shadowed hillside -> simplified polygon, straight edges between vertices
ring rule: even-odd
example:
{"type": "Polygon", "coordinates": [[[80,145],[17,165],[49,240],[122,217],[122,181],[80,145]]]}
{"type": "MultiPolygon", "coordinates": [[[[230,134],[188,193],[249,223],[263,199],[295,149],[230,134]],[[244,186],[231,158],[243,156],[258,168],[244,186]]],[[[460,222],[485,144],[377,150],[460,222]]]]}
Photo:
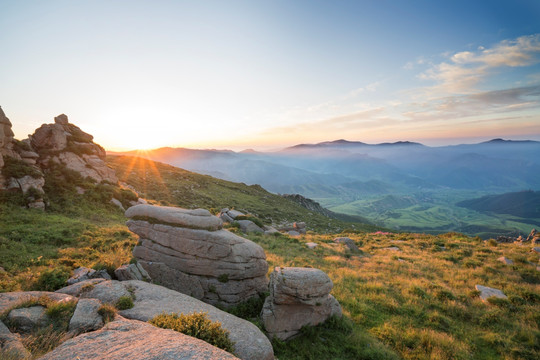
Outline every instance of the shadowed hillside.
{"type": "Polygon", "coordinates": [[[357,230],[375,230],[375,226],[359,222],[360,217],[342,216],[349,221],[338,220],[338,213],[331,217],[326,216],[315,210],[309,210],[292,200],[270,193],[258,185],[248,185],[241,183],[236,183],[199,174],[161,163],[138,157],[124,156],[109,156],[107,160],[108,164],[115,169],[119,179],[134,187],[137,192],[146,198],[164,204],[190,208],[204,208],[211,209],[215,212],[226,207],[253,214],[267,224],[277,224],[286,222],[303,221],[307,223],[308,228],[325,232],[340,231],[346,228],[353,228],[357,230]]]}

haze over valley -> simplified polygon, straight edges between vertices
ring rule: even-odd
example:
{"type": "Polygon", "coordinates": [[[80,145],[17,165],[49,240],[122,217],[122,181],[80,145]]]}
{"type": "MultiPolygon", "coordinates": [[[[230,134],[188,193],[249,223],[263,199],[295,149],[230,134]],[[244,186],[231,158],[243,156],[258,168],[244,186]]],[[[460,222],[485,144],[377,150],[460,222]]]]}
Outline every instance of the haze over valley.
{"type": "Polygon", "coordinates": [[[407,141],[391,143],[371,144],[355,141],[340,140],[311,144],[300,144],[273,152],[210,150],[201,150],[181,148],[162,148],[150,151],[130,153],[222,179],[249,184],[259,184],[271,192],[285,194],[299,194],[315,200],[325,207],[336,212],[361,216],[379,225],[401,230],[441,233],[455,231],[486,237],[501,235],[515,235],[526,232],[540,222],[539,206],[535,201],[527,202],[518,195],[506,201],[518,202],[515,207],[524,206],[531,210],[527,215],[513,213],[497,207],[478,209],[462,202],[488,195],[521,192],[533,198],[540,187],[538,172],[540,164],[540,142],[494,139],[490,141],[474,144],[433,147],[407,141]]]}

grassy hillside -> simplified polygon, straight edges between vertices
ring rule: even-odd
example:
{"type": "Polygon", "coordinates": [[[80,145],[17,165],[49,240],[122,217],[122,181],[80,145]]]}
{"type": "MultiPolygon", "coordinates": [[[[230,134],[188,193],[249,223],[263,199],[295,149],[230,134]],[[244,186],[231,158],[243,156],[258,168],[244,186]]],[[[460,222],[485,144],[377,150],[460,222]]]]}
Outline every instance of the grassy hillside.
{"type": "Polygon", "coordinates": [[[293,201],[271,193],[256,185],[249,186],[242,183],[235,183],[195,173],[161,163],[137,157],[125,156],[109,156],[107,160],[108,164],[115,169],[120,180],[132,186],[144,197],[158,202],[163,205],[172,205],[189,208],[201,207],[216,212],[225,207],[232,208],[255,215],[267,224],[300,221],[305,221],[309,229],[325,232],[334,232],[349,228],[368,231],[377,229],[377,227],[363,223],[342,221],[324,216],[314,211],[310,211],[293,201]]]}
{"type": "MultiPolygon", "coordinates": [[[[346,319],[339,321],[333,320],[314,328],[304,328],[301,336],[287,343],[273,342],[279,360],[308,359],[537,359],[540,351],[540,272],[536,268],[539,256],[528,247],[484,241],[454,233],[439,235],[380,233],[369,230],[365,232],[348,232],[337,234],[312,233],[295,239],[287,236],[252,235],[246,236],[264,248],[270,266],[269,272],[276,266],[306,266],[319,268],[326,272],[334,282],[333,294],[342,306],[346,319]],[[474,287],[477,283],[503,290],[509,299],[482,303],[474,287]],[[361,250],[352,254],[344,245],[333,243],[334,236],[350,236],[361,250]],[[505,265],[496,259],[503,255],[514,261],[514,265],[505,265]],[[306,242],[314,242],[319,245],[313,250],[307,249],[306,242]]],[[[73,182],[49,186],[50,209],[46,212],[23,208],[3,197],[0,203],[0,286],[0,291],[36,289],[51,290],[61,287],[74,268],[84,266],[111,270],[123,263],[129,262],[136,237],[126,229],[123,212],[108,202],[113,194],[122,195],[108,185],[88,184],[85,195],[78,195],[73,182]]],[[[319,217],[280,197],[268,193],[259,187],[231,183],[192,173],[168,166],[128,157],[113,157],[108,162],[118,170],[119,177],[156,202],[187,207],[213,207],[232,206],[256,214],[267,221],[292,220],[305,220],[315,228],[336,230],[347,224],[319,217]]],[[[259,314],[261,304],[252,304],[239,313],[259,314]]]]}
{"type": "Polygon", "coordinates": [[[496,195],[490,195],[475,199],[466,200],[458,203],[457,205],[463,207],[482,212],[490,212],[500,214],[506,214],[532,221],[540,221],[540,191],[523,191],[496,195]]]}
{"type": "Polygon", "coordinates": [[[342,305],[345,315],[353,321],[351,330],[320,327],[312,331],[307,331],[305,336],[286,344],[276,344],[277,356],[281,359],[536,359],[540,353],[540,273],[536,268],[539,256],[528,247],[488,242],[454,233],[444,235],[366,233],[362,234],[348,234],[363,251],[358,255],[351,254],[342,244],[335,244],[331,235],[308,235],[297,240],[285,237],[249,236],[263,247],[272,266],[306,266],[319,268],[326,272],[334,282],[333,294],[342,305]],[[475,284],[499,288],[507,295],[508,299],[485,304],[479,299],[475,284]],[[514,260],[514,265],[505,265],[497,260],[502,255],[514,260]],[[306,241],[320,244],[313,250],[307,250],[306,241]]]}

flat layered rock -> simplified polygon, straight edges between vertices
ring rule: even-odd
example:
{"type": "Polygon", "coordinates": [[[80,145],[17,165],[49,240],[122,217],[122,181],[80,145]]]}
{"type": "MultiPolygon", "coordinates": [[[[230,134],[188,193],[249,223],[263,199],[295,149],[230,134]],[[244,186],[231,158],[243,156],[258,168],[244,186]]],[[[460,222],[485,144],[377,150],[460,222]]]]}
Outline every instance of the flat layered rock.
{"type": "Polygon", "coordinates": [[[236,357],[203,341],[172,330],[161,329],[139,321],[121,319],[109,323],[100,330],[75,337],[63,343],[55,349],[39,359],[44,360],[63,360],[70,359],[93,360],[168,360],[228,360],[237,359],[236,357]]]}
{"type": "Polygon", "coordinates": [[[480,295],[479,296],[482,300],[482,301],[486,302],[488,298],[493,297],[505,299],[507,299],[507,296],[500,290],[480,285],[475,285],[476,290],[480,291],[480,295]]]}
{"type": "Polygon", "coordinates": [[[202,209],[197,209],[193,210],[174,207],[155,206],[146,204],[140,204],[129,208],[124,215],[129,218],[138,217],[146,217],[151,218],[163,223],[174,224],[185,227],[190,228],[210,230],[217,230],[222,228],[222,221],[217,217],[212,215],[209,211],[202,209]]]}
{"type": "Polygon", "coordinates": [[[267,337],[251,322],[241,319],[187,295],[166,288],[161,286],[135,280],[121,282],[113,280],[99,283],[95,285],[92,291],[80,295],[86,298],[96,298],[104,302],[114,303],[124,294],[135,295],[134,307],[130,309],[119,311],[120,315],[126,318],[143,321],[147,321],[159,314],[183,313],[188,314],[199,312],[206,312],[212,321],[219,321],[224,329],[229,331],[231,341],[235,342],[235,353],[240,359],[273,360],[273,349],[267,337]]]}

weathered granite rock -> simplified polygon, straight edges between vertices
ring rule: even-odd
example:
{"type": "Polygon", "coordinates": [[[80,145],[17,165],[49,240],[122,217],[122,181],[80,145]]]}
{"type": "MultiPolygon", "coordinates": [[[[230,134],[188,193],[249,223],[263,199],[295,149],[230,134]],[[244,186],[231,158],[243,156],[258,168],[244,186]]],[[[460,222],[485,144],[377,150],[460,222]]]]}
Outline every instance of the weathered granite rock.
{"type": "Polygon", "coordinates": [[[150,275],[146,271],[139,263],[131,264],[123,265],[117,269],[114,272],[117,279],[121,281],[134,280],[150,281],[151,279],[150,275]]]}
{"type": "Polygon", "coordinates": [[[501,262],[506,265],[513,265],[514,262],[510,259],[507,258],[503,256],[501,258],[500,256],[497,260],[501,262]]]}
{"type": "Polygon", "coordinates": [[[532,242],[534,238],[535,238],[537,234],[537,230],[533,228],[528,236],[525,241],[526,242],[532,242]]]}
{"type": "Polygon", "coordinates": [[[31,332],[35,328],[42,326],[47,322],[47,318],[44,306],[35,306],[15,309],[11,310],[7,317],[8,322],[17,329],[17,332],[26,334],[31,332]]]}
{"type": "Polygon", "coordinates": [[[106,155],[105,151],[100,145],[93,143],[93,136],[84,132],[78,127],[70,123],[66,115],[63,114],[56,117],[54,124],[44,124],[33,133],[30,137],[30,142],[34,150],[39,155],[38,164],[45,169],[50,161],[61,164],[72,170],[76,171],[83,177],[90,177],[98,182],[107,181],[116,184],[118,181],[114,170],[108,167],[104,160],[106,155]]]}
{"type": "Polygon", "coordinates": [[[122,204],[118,199],[114,198],[113,198],[110,200],[111,204],[112,204],[119,208],[120,210],[125,211],[125,210],[122,204]]]}
{"type": "Polygon", "coordinates": [[[98,311],[101,305],[101,301],[94,299],[80,299],[77,304],[75,311],[69,323],[68,331],[74,334],[78,334],[99,329],[103,327],[104,323],[102,318],[98,311]]]}
{"type": "Polygon", "coordinates": [[[235,210],[228,210],[227,213],[227,215],[231,217],[233,220],[237,218],[239,216],[244,216],[245,214],[239,211],[235,210]]]}
{"type": "Polygon", "coordinates": [[[232,355],[205,342],[172,330],[160,329],[149,324],[134,320],[120,319],[109,323],[100,330],[75,337],[65,342],[52,351],[43,356],[39,360],[64,360],[68,359],[101,360],[163,360],[168,359],[189,360],[222,360],[237,359],[232,355]]]}
{"type": "Polygon", "coordinates": [[[264,226],[264,233],[268,235],[272,235],[274,234],[281,233],[278,230],[271,226],[264,226]]]}
{"type": "Polygon", "coordinates": [[[33,299],[37,299],[42,296],[46,296],[50,299],[57,302],[62,302],[76,300],[78,299],[74,297],[69,295],[59,293],[42,291],[30,291],[26,292],[12,292],[0,293],[0,313],[22,302],[33,299]]]}
{"type": "Polygon", "coordinates": [[[24,347],[18,334],[11,333],[9,329],[0,320],[0,359],[4,355],[7,359],[14,360],[23,360],[30,359],[31,355],[29,351],[24,347]]]}
{"type": "Polygon", "coordinates": [[[476,291],[477,289],[480,293],[479,297],[481,298],[483,302],[487,302],[487,299],[491,297],[501,298],[503,299],[507,299],[507,296],[500,290],[480,285],[475,285],[476,291]]]}
{"type": "Polygon", "coordinates": [[[81,280],[81,281],[68,286],[56,291],[56,293],[60,293],[78,297],[81,293],[89,291],[97,284],[101,282],[106,281],[106,279],[100,278],[95,278],[97,279],[81,280]]]}
{"type": "Polygon", "coordinates": [[[124,215],[129,218],[134,218],[138,217],[143,218],[150,218],[155,220],[156,222],[164,224],[172,224],[192,229],[202,229],[212,231],[218,230],[222,228],[222,221],[218,218],[214,216],[208,211],[204,209],[197,209],[193,210],[174,207],[157,206],[145,204],[141,204],[129,208],[124,215]]]}
{"type": "Polygon", "coordinates": [[[292,230],[287,232],[289,233],[288,234],[291,236],[300,236],[300,233],[298,231],[292,230]]]}
{"type": "Polygon", "coordinates": [[[110,275],[108,274],[106,270],[97,270],[91,269],[84,267],[80,267],[76,269],[75,268],[73,276],[68,279],[67,282],[68,286],[84,280],[92,279],[101,278],[109,280],[111,279],[110,275]]]}
{"type": "Polygon", "coordinates": [[[205,209],[189,210],[148,205],[137,205],[125,211],[128,217],[149,217],[156,221],[166,222],[168,225],[139,220],[129,220],[127,224],[129,229],[140,237],[139,243],[134,249],[133,253],[138,262],[148,273],[152,279],[168,287],[209,303],[227,306],[235,305],[266,291],[268,281],[266,275],[268,267],[265,254],[259,245],[225,230],[217,230],[221,225],[221,220],[211,215],[205,209]],[[215,231],[207,231],[209,227],[215,231]],[[180,226],[170,226],[176,223],[180,226]]]}
{"type": "MultiPolygon", "coordinates": [[[[134,294],[134,307],[130,309],[119,311],[120,315],[126,318],[146,321],[162,313],[180,313],[189,314],[197,312],[206,312],[212,321],[219,321],[230,333],[230,338],[235,344],[235,353],[240,359],[267,360],[273,360],[273,350],[268,338],[252,323],[234,316],[203,302],[186,295],[161,286],[135,280],[129,281],[117,281],[113,280],[95,284],[93,290],[79,294],[84,298],[96,298],[105,303],[114,303],[122,296],[134,294]]],[[[57,291],[68,291],[73,294],[71,286],[57,291]]]]}
{"type": "Polygon", "coordinates": [[[240,230],[244,233],[248,233],[252,232],[259,233],[264,233],[264,230],[257,225],[253,222],[249,220],[239,220],[237,221],[240,227],[240,230]]]}
{"type": "Polygon", "coordinates": [[[336,299],[329,294],[333,286],[332,282],[326,274],[320,270],[311,268],[282,268],[276,267],[270,278],[270,295],[265,301],[261,315],[265,328],[271,338],[275,337],[284,340],[288,339],[299,333],[302,326],[309,325],[316,325],[326,320],[333,315],[342,316],[341,308],[336,299]]]}
{"type": "Polygon", "coordinates": [[[301,234],[306,234],[306,223],[304,222],[294,222],[293,225],[293,230],[296,231],[301,234]]]}
{"type": "Polygon", "coordinates": [[[336,243],[341,243],[345,244],[348,249],[352,252],[358,252],[359,250],[354,241],[348,237],[338,237],[334,239],[335,244],[336,243]]]}

